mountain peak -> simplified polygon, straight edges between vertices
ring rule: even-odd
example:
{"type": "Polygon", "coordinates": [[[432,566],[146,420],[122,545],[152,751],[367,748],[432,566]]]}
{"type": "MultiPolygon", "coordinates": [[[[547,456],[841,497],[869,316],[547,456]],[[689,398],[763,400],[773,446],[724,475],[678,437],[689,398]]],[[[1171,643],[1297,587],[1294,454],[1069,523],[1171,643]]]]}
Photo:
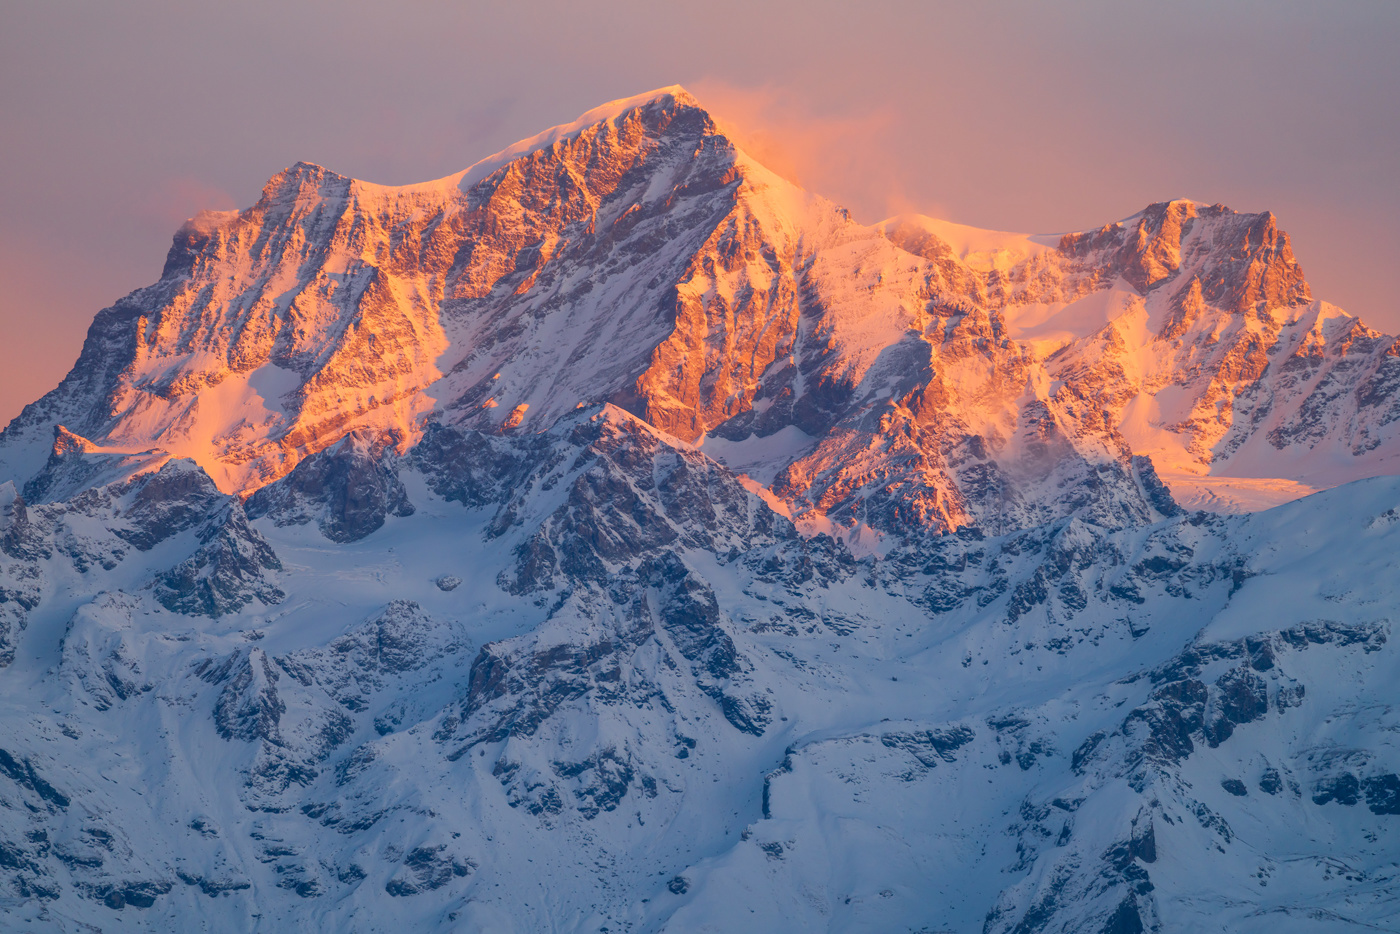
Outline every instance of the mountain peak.
{"type": "MultiPolygon", "coordinates": [[[[1060,370],[1107,325],[1141,357],[1148,343],[1189,339],[1175,370],[1147,373],[1123,391],[1153,393],[1207,372],[1258,377],[1269,355],[1231,321],[1276,332],[1311,296],[1276,220],[1182,198],[1159,202],[1098,230],[1054,236],[1003,233],[909,214],[866,228],[826,200],[776,178],[741,152],[688,90],[670,86],[610,101],[435,182],[380,187],[301,161],[274,176],[257,205],[246,211],[198,215],[178,232],[161,280],[97,316],[81,365],[51,397],[32,407],[0,439],[0,456],[26,478],[44,467],[58,422],[113,453],[165,452],[195,458],[226,492],[251,493],[358,429],[415,444],[427,422],[526,434],[541,432],[580,404],[612,403],[673,437],[704,445],[707,435],[755,450],[780,433],[775,453],[753,459],[768,483],[843,423],[840,451],[865,451],[874,466],[863,473],[829,477],[835,492],[807,505],[825,515],[852,490],[906,475],[893,462],[921,465],[888,511],[930,516],[918,491],[932,482],[952,504],[957,490],[989,489],[990,464],[1021,453],[1027,418],[1062,435],[1095,465],[1107,456],[1128,477],[1117,421],[1124,398],[1105,403],[1109,421],[1084,423],[1084,408],[1052,400],[1055,383],[1038,363],[1055,353],[1060,370]],[[866,435],[895,401],[907,408],[911,445],[890,447],[866,435]]],[[[1154,430],[1201,445],[1229,430],[1229,417],[1205,402],[1198,419],[1152,414],[1154,430]]],[[[822,454],[797,473],[814,476],[837,463],[822,454]]],[[[1190,387],[1192,400],[1246,391],[1190,387]]],[[[1208,464],[1211,454],[1202,447],[1190,462],[1208,464]]]]}
{"type": "Polygon", "coordinates": [[[628,111],[637,109],[655,103],[697,107],[701,106],[698,100],[683,86],[677,84],[663,87],[603,103],[582,114],[577,121],[587,125],[611,119],[628,111]]]}
{"type": "Polygon", "coordinates": [[[588,130],[601,124],[617,121],[626,115],[651,108],[670,109],[692,108],[703,111],[697,100],[680,85],[673,85],[640,94],[607,102],[585,112],[573,121],[547,129],[531,137],[521,140],[502,150],[475,163],[462,172],[443,180],[453,182],[461,191],[466,191],[507,164],[541,150],[576,137],[588,130]]]}
{"type": "Polygon", "coordinates": [[[293,165],[273,175],[264,187],[264,195],[274,191],[298,188],[308,186],[319,186],[327,183],[348,182],[349,178],[316,163],[305,161],[299,161],[293,165]]]}
{"type": "Polygon", "coordinates": [[[681,930],[1258,931],[1264,912],[1386,926],[1400,857],[1393,696],[1400,478],[1355,485],[1253,517],[1182,516],[1182,507],[1245,511],[1400,464],[1400,357],[1396,341],[1314,301],[1274,218],[1176,198],[1086,233],[1032,237],[905,215],[872,227],[763,169],[679,86],[609,102],[436,183],[378,187],[302,162],[279,173],[249,210],[196,215],[179,230],[162,278],[98,313],[72,373],[0,434],[0,919],[8,929],[303,930],[677,931],[681,930]]]}
{"type": "Polygon", "coordinates": [[[1083,259],[1093,255],[1112,256],[1112,269],[1141,294],[1169,285],[1187,287],[1196,275],[1206,290],[1206,301],[1239,314],[1270,314],[1270,310],[1294,307],[1313,300],[1301,267],[1294,257],[1288,235],[1279,228],[1275,216],[1267,211],[1257,214],[1239,213],[1219,203],[1207,206],[1184,198],[1154,203],[1127,218],[1092,231],[1064,234],[1059,243],[1060,252],[1083,259]]]}

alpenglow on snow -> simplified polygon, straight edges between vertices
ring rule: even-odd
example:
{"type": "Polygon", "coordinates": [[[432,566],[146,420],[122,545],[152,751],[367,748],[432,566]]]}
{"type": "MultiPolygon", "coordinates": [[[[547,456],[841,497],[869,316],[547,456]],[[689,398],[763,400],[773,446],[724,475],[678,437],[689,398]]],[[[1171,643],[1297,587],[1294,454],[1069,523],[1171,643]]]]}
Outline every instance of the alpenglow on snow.
{"type": "Polygon", "coordinates": [[[1257,932],[1394,930],[1400,911],[1400,655],[1390,639],[1400,604],[1400,343],[1314,296],[1275,217],[1183,200],[1160,202],[1096,230],[1049,236],[983,231],[913,214],[866,226],[751,159],[692,95],[675,87],[613,102],[433,183],[380,187],[301,162],[275,176],[247,211],[198,214],[177,231],[160,280],[97,313],[71,374],[0,432],[0,926],[20,930],[648,932],[1257,932]]]}

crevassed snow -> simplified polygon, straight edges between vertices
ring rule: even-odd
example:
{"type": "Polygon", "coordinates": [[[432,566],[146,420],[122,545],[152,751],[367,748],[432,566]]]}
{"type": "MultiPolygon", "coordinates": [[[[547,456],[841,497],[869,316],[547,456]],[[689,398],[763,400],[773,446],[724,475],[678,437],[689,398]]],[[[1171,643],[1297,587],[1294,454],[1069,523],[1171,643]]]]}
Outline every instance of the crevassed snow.
{"type": "Polygon", "coordinates": [[[1044,343],[1056,349],[1073,340],[1086,337],[1098,331],[1105,325],[1141,307],[1141,298],[1135,290],[1120,280],[1114,287],[1093,292],[1083,298],[1067,303],[1034,303],[1008,306],[1004,314],[1010,336],[1016,340],[1037,344],[1044,343]]]}
{"type": "Polygon", "coordinates": [[[771,486],[778,472],[815,448],[819,440],[807,434],[795,426],[789,425],[766,437],[752,435],[740,441],[733,441],[717,436],[705,436],[700,445],[700,449],[736,473],[745,474],[765,486],[771,486]]]}
{"type": "Polygon", "coordinates": [[[1210,476],[1170,470],[1158,470],[1159,478],[1167,485],[1177,503],[1187,510],[1203,510],[1219,513],[1244,513],[1262,511],[1312,494],[1321,489],[1297,481],[1281,478],[1251,478],[1224,476],[1210,476]]]}
{"type": "Polygon", "coordinates": [[[956,223],[920,214],[905,214],[891,217],[875,225],[876,229],[886,231],[905,225],[927,232],[949,246],[956,258],[969,267],[984,272],[995,270],[1007,271],[1028,258],[1055,249],[1060,239],[1060,234],[1040,235],[991,230],[956,223]]]}

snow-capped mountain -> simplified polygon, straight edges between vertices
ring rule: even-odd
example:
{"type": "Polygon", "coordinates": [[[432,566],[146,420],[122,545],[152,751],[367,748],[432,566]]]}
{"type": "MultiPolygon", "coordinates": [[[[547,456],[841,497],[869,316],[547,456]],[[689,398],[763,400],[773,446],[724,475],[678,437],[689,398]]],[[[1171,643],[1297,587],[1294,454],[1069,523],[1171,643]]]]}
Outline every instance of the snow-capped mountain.
{"type": "Polygon", "coordinates": [[[1119,488],[1124,520],[1143,521],[1145,479],[1130,457],[1149,454],[1185,494],[1268,477],[1316,488],[1388,471],[1395,455],[1395,342],[1312,296],[1275,220],[1182,201],[1159,204],[1098,231],[1052,238],[995,234],[910,216],[867,227],[753,162],[688,94],[676,88],[607,105],[438,182],[395,188],[366,184],[302,163],[274,177],[251,210],[198,216],[178,232],[161,280],[98,314],[74,372],[0,435],[0,457],[22,485],[42,469],[51,452],[77,450],[150,459],[152,450],[197,461],[225,492],[251,493],[357,428],[389,436],[400,452],[417,441],[427,421],[535,432],[581,404],[611,401],[682,440],[712,443],[717,456],[755,472],[800,517],[892,532],[969,524],[1009,529],[1047,520],[1074,505],[1061,489],[1096,477],[1119,488]]]}
{"type": "Polygon", "coordinates": [[[606,105],[440,181],[390,189],[302,163],[274,177],[249,211],[199,215],[178,232],[160,281],[98,313],[73,373],[0,433],[0,915],[30,929],[637,931],[1105,931],[1392,929],[1399,891],[1400,750],[1395,747],[1392,562],[1400,481],[1387,477],[1400,444],[1400,344],[1313,297],[1274,217],[1169,201],[1097,230],[1046,237],[990,232],[911,215],[868,227],[754,162],[686,91],[671,88],[606,105]]]}

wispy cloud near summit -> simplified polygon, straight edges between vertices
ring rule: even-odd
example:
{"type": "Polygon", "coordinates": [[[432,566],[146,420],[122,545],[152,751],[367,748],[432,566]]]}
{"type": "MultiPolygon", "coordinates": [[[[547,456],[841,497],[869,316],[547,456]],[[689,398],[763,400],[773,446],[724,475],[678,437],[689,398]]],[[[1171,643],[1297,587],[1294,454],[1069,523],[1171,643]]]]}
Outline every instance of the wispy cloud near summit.
{"type": "MultiPolygon", "coordinates": [[[[837,110],[818,108],[815,100],[779,83],[746,88],[711,76],[687,85],[739,146],[771,170],[808,189],[838,199],[866,224],[911,208],[911,200],[902,179],[905,169],[897,155],[894,128],[900,118],[896,105],[888,101],[837,110]]],[[[924,201],[916,209],[934,214],[940,206],[924,201]]]]}

